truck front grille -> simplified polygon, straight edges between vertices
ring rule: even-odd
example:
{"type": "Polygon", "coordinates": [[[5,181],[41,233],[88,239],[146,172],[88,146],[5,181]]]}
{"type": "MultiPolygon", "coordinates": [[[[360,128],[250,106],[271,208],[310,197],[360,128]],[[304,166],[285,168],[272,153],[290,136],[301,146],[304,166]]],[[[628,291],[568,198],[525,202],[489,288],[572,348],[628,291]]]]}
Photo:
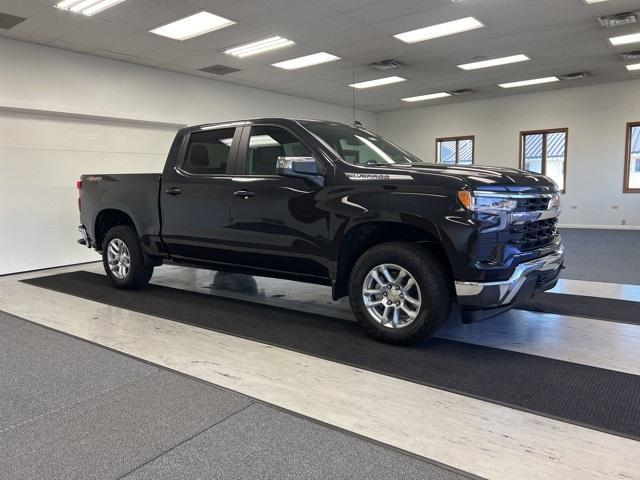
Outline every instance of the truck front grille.
{"type": "Polygon", "coordinates": [[[521,251],[528,251],[543,247],[553,243],[558,233],[557,227],[558,219],[554,218],[542,220],[516,225],[512,225],[510,231],[510,243],[518,246],[521,251]]]}
{"type": "Polygon", "coordinates": [[[549,205],[550,199],[548,196],[542,196],[538,197],[528,198],[523,198],[518,200],[518,206],[516,211],[525,212],[542,211],[547,210],[549,205]]]}

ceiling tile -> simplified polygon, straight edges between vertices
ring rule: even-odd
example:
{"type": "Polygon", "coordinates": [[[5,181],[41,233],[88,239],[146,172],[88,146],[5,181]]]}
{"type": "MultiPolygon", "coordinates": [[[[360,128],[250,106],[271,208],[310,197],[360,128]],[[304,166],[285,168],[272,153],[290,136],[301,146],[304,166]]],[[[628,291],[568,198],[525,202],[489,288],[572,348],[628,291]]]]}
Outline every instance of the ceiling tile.
{"type": "Polygon", "coordinates": [[[358,81],[390,75],[407,77],[406,82],[356,92],[357,105],[375,111],[416,107],[401,101],[401,97],[470,87],[475,93],[469,96],[436,100],[441,103],[456,102],[620,80],[632,78],[619,54],[636,46],[612,47],[606,37],[638,31],[637,25],[605,30],[597,23],[596,16],[640,8],[640,0],[614,0],[589,6],[580,0],[467,0],[456,2],[449,0],[128,0],[90,19],[54,8],[55,0],[0,0],[0,12],[26,17],[25,21],[8,30],[0,30],[0,36],[28,42],[39,43],[127,62],[349,106],[354,92],[348,85],[353,82],[354,71],[358,81]],[[238,22],[232,26],[181,42],[150,34],[147,30],[203,10],[209,11],[238,22]],[[487,28],[410,45],[395,39],[392,34],[457,18],[475,15],[487,28]],[[294,46],[242,59],[221,54],[222,49],[274,35],[283,35],[297,42],[294,46]],[[515,90],[499,89],[497,83],[582,70],[591,71],[591,78],[515,90]],[[293,71],[286,71],[272,67],[272,63],[313,53],[324,50],[341,57],[339,61],[293,71]],[[532,60],[528,62],[469,72],[458,69],[457,64],[525,52],[532,60]],[[389,58],[401,61],[404,67],[386,72],[375,70],[366,65],[389,58]],[[218,77],[197,70],[215,64],[228,65],[241,71],[218,77]]]}

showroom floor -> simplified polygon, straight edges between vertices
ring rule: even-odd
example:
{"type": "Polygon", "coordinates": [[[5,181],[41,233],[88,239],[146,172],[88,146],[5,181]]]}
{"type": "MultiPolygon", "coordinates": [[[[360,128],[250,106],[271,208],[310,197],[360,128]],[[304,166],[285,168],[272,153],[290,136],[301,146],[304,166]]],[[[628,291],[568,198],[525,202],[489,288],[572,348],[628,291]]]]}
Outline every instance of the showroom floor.
{"type": "MultiPolygon", "coordinates": [[[[465,325],[452,321],[435,340],[410,348],[391,347],[367,339],[354,324],[346,302],[331,303],[328,288],[168,266],[157,269],[150,287],[140,292],[119,292],[107,286],[99,263],[0,277],[0,371],[0,470],[2,478],[345,478],[638,479],[640,451],[640,317],[607,318],[594,309],[594,317],[515,310],[479,324],[465,325]]],[[[561,299],[622,303],[621,312],[640,304],[640,285],[630,261],[628,266],[605,271],[626,281],[605,284],[595,268],[588,276],[569,265],[566,277],[552,295],[561,299]]],[[[572,264],[586,265],[584,254],[595,251],[601,238],[588,232],[570,231],[565,234],[572,264]]],[[[640,232],[628,232],[630,251],[640,242],[640,232]]],[[[608,252],[600,252],[598,261],[606,262],[608,252]]]]}

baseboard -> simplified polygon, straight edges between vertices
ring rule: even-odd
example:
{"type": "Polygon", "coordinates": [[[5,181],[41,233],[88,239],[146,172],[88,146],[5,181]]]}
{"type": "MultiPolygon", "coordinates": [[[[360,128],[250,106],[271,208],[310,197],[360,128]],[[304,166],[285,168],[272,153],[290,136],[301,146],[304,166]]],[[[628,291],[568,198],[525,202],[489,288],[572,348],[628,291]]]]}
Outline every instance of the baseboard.
{"type": "Polygon", "coordinates": [[[640,230],[640,226],[630,225],[599,225],[577,224],[560,224],[558,228],[571,229],[591,229],[614,230],[640,230]]]}

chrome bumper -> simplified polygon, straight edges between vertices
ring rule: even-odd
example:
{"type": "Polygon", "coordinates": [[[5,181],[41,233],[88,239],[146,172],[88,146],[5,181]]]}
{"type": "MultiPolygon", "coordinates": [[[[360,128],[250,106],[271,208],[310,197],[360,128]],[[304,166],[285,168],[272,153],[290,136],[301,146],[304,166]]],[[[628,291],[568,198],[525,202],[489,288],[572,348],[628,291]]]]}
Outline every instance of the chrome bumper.
{"type": "Polygon", "coordinates": [[[459,304],[466,307],[491,308],[508,305],[517,300],[528,300],[536,291],[543,291],[551,287],[556,281],[564,260],[564,248],[561,244],[558,250],[544,257],[518,265],[509,279],[504,281],[483,283],[479,282],[468,282],[456,281],[455,286],[459,304]],[[549,274],[556,270],[556,275],[552,275],[549,279],[545,274],[549,274]],[[519,298],[526,293],[528,298],[519,298]],[[540,286],[539,278],[544,278],[540,286]]]}

